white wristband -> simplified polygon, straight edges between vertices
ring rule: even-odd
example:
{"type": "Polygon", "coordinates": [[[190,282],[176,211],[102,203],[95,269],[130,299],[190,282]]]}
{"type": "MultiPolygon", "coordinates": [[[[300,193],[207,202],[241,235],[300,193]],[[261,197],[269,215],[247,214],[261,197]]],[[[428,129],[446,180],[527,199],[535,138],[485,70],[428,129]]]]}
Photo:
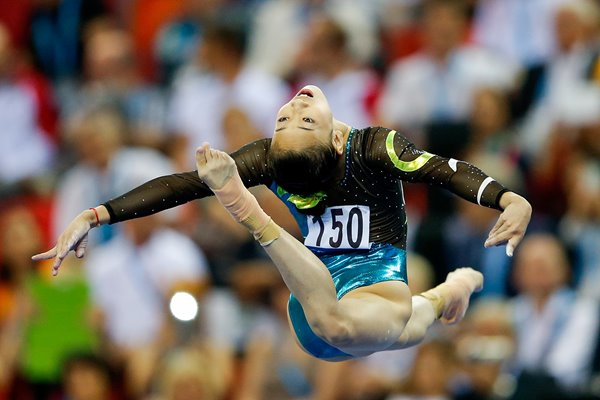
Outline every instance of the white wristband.
{"type": "Polygon", "coordinates": [[[494,179],[490,177],[487,177],[481,184],[478,190],[477,197],[477,202],[480,206],[481,204],[481,198],[483,193],[485,189],[490,183],[494,181],[494,179]]]}

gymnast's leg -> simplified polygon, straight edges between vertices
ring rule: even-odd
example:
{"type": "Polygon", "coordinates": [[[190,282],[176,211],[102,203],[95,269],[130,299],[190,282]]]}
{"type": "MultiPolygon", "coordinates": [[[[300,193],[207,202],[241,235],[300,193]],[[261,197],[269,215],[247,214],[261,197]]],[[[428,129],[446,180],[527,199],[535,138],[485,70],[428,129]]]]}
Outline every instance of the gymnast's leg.
{"type": "Polygon", "coordinates": [[[399,281],[382,282],[352,291],[338,301],[334,284],[330,274],[325,265],[306,247],[274,223],[262,210],[254,197],[243,185],[237,171],[234,161],[225,153],[203,146],[196,151],[197,163],[199,176],[213,191],[219,200],[236,220],[248,228],[262,245],[277,267],[285,283],[301,304],[308,322],[315,333],[333,346],[351,355],[363,355],[386,349],[397,341],[411,313],[411,296],[407,285],[399,281]]]}
{"type": "Polygon", "coordinates": [[[481,290],[483,283],[483,274],[470,268],[460,268],[448,274],[446,281],[434,288],[412,298],[412,314],[397,342],[391,346],[388,350],[402,349],[416,345],[422,341],[429,327],[439,318],[443,323],[451,325],[460,321],[464,316],[469,303],[469,298],[472,293],[481,290]]]}

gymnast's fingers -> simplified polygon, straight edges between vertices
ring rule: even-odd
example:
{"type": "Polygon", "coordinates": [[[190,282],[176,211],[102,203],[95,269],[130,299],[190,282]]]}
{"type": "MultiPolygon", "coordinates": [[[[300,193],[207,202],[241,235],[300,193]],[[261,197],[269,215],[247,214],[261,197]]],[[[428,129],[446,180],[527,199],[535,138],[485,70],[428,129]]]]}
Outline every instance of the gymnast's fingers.
{"type": "Polygon", "coordinates": [[[520,240],[520,239],[514,236],[511,238],[510,238],[506,246],[506,255],[510,257],[512,257],[516,246],[520,240]]]}
{"type": "Polygon", "coordinates": [[[488,238],[495,234],[501,227],[505,224],[506,220],[503,215],[504,214],[501,214],[498,219],[496,223],[489,233],[488,238]]]}
{"type": "Polygon", "coordinates": [[[75,248],[75,254],[77,258],[83,258],[84,256],[88,241],[88,238],[87,233],[78,243],[75,248]]]}
{"type": "Polygon", "coordinates": [[[58,274],[58,271],[61,265],[63,260],[66,256],[66,254],[58,254],[55,258],[55,260],[52,267],[52,275],[55,276],[58,274]]]}
{"type": "Polygon", "coordinates": [[[497,246],[503,244],[509,240],[513,235],[513,234],[509,229],[505,229],[495,234],[487,240],[486,241],[484,245],[487,247],[497,246]]]}
{"type": "Polygon", "coordinates": [[[516,231],[510,239],[507,245],[507,255],[511,257],[512,257],[513,254],[516,247],[517,247],[524,237],[525,233],[524,231],[516,231]]]}
{"type": "Polygon", "coordinates": [[[56,246],[51,249],[45,252],[33,255],[31,258],[32,260],[37,261],[50,259],[55,257],[57,253],[57,249],[56,246]]]}

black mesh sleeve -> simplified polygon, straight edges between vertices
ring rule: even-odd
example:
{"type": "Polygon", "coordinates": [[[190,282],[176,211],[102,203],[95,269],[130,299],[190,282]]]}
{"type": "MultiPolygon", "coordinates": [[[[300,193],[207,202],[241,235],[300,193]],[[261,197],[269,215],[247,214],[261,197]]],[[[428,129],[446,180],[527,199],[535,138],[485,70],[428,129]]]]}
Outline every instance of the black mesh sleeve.
{"type": "Polygon", "coordinates": [[[381,128],[374,130],[367,152],[372,168],[382,171],[404,181],[413,182],[421,182],[445,188],[457,195],[471,202],[495,209],[501,209],[499,202],[501,195],[508,190],[495,180],[476,167],[466,162],[450,158],[441,157],[416,148],[414,144],[402,135],[392,130],[381,128]]]}
{"type": "MultiPolygon", "coordinates": [[[[211,191],[198,176],[197,171],[180,173],[159,177],[149,181],[120,196],[103,203],[110,215],[111,224],[156,213],[191,201],[212,195],[211,191]]],[[[270,145],[270,139],[262,139],[249,144],[231,154],[236,163],[243,182],[248,187],[264,184],[269,185],[272,181],[267,166],[267,156],[270,145]]]]}

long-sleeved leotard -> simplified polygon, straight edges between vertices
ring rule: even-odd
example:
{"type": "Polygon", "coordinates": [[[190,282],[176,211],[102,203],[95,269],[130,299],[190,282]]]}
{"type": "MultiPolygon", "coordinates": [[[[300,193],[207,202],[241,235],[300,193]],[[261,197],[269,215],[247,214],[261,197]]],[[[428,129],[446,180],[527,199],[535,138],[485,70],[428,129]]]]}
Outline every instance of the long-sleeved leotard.
{"type": "MultiPolygon", "coordinates": [[[[378,127],[373,127],[360,130],[352,129],[344,151],[345,174],[340,183],[328,189],[320,199],[328,207],[351,205],[367,206],[369,210],[369,242],[388,243],[401,248],[406,246],[406,219],[401,181],[420,182],[443,187],[471,202],[498,209],[500,196],[506,189],[479,169],[465,162],[441,157],[418,149],[407,139],[395,131],[378,127]]],[[[111,217],[111,223],[118,222],[151,214],[197,199],[212,195],[211,191],[199,178],[196,171],[155,178],[125,194],[105,203],[111,217]]],[[[283,196],[285,192],[272,179],[267,162],[271,139],[262,139],[246,145],[231,155],[235,161],[244,184],[248,187],[264,184],[269,187],[289,205],[294,204],[301,208],[302,199],[297,196],[283,196]]]]}

